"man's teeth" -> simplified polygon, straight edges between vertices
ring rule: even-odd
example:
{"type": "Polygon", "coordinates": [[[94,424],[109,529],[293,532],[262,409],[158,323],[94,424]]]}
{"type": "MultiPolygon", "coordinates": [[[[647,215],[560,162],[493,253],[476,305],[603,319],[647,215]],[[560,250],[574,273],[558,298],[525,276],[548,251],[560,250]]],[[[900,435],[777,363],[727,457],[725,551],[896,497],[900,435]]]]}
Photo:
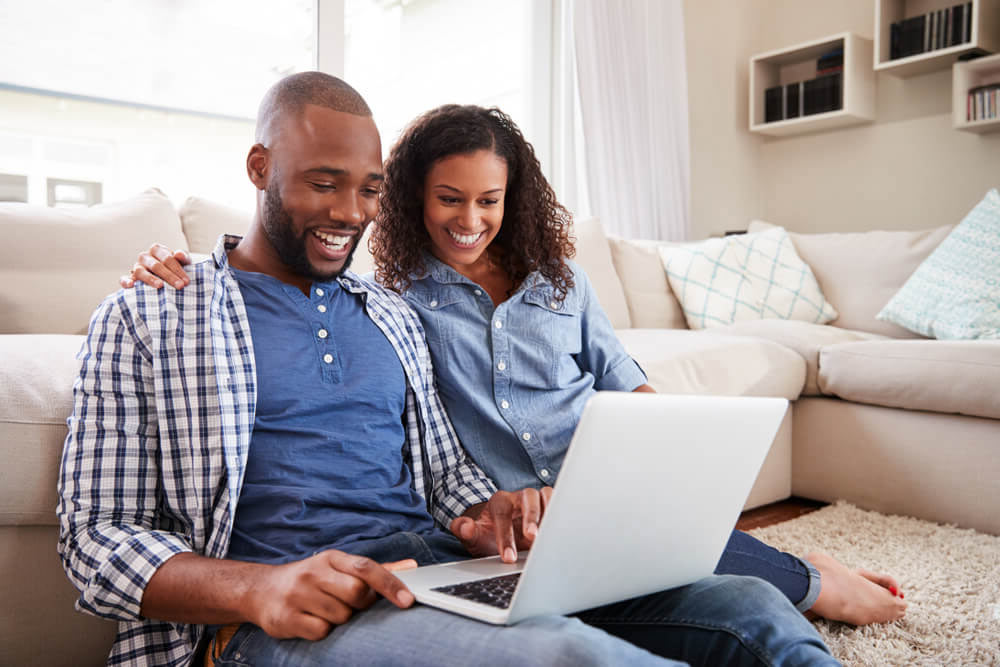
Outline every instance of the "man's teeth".
{"type": "Polygon", "coordinates": [[[341,236],[319,231],[313,231],[313,234],[318,238],[326,245],[336,250],[339,250],[345,247],[351,240],[352,236],[341,236]]]}
{"type": "Polygon", "coordinates": [[[471,245],[477,241],[485,232],[481,232],[474,234],[458,234],[450,230],[447,230],[450,236],[458,243],[462,245],[471,245]]]}

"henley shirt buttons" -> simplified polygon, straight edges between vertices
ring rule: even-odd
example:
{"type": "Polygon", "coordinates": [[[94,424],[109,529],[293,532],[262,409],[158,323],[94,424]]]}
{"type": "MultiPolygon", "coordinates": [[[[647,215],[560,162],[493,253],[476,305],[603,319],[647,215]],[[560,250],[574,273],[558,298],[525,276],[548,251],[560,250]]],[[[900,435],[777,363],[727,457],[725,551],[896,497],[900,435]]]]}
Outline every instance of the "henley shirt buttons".
{"type": "Polygon", "coordinates": [[[506,365],[503,361],[501,361],[497,363],[497,369],[501,371],[505,371],[506,365]]]}
{"type": "Polygon", "coordinates": [[[547,479],[548,478],[550,473],[547,469],[543,469],[539,471],[539,475],[543,478],[547,479]]]}
{"type": "Polygon", "coordinates": [[[315,291],[318,296],[322,296],[325,294],[324,293],[323,289],[317,287],[315,291]]]}
{"type": "Polygon", "coordinates": [[[324,329],[320,329],[318,332],[318,337],[322,339],[324,339],[328,337],[328,331],[324,329]]]}
{"type": "Polygon", "coordinates": [[[527,432],[526,432],[522,434],[522,436],[523,440],[528,441],[531,439],[531,434],[527,432]]]}
{"type": "Polygon", "coordinates": [[[327,309],[326,310],[326,306],[321,304],[317,306],[317,310],[321,313],[325,313],[327,309]]]}
{"type": "Polygon", "coordinates": [[[510,405],[508,401],[502,399],[501,404],[501,408],[504,409],[508,409],[510,405]]]}
{"type": "Polygon", "coordinates": [[[332,363],[334,357],[330,354],[325,354],[323,358],[323,361],[328,364],[332,363]]]}
{"type": "Polygon", "coordinates": [[[502,328],[502,324],[501,321],[497,320],[495,322],[495,328],[499,329],[502,328]]]}

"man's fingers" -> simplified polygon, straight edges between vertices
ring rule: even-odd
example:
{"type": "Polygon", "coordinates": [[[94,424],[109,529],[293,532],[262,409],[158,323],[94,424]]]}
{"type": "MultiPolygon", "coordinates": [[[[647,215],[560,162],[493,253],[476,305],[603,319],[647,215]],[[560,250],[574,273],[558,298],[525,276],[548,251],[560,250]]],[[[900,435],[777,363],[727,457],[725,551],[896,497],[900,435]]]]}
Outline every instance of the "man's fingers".
{"type": "Polygon", "coordinates": [[[412,569],[417,567],[417,561],[411,558],[393,562],[382,563],[383,567],[391,572],[412,569]]]}
{"type": "Polygon", "coordinates": [[[397,606],[403,608],[410,606],[414,601],[413,595],[400,580],[379,564],[367,558],[351,555],[332,550],[329,554],[331,566],[339,572],[355,578],[366,584],[397,606]]]}

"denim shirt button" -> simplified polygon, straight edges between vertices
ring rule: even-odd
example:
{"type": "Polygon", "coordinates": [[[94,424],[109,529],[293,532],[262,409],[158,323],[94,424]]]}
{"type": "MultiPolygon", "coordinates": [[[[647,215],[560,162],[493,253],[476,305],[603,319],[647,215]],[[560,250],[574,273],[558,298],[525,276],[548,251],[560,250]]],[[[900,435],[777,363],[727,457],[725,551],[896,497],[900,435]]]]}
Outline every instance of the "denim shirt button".
{"type": "Polygon", "coordinates": [[[511,406],[507,400],[502,400],[500,404],[501,408],[506,410],[511,406]]]}
{"type": "Polygon", "coordinates": [[[547,479],[548,478],[550,474],[548,470],[543,468],[539,471],[539,475],[543,478],[547,479]]]}
{"type": "Polygon", "coordinates": [[[478,289],[477,288],[474,292],[474,293],[478,298],[478,296],[482,296],[482,291],[478,289]]]}
{"type": "Polygon", "coordinates": [[[438,304],[438,301],[436,300],[432,300],[429,305],[433,308],[436,308],[438,304]]]}
{"type": "Polygon", "coordinates": [[[531,439],[531,434],[527,432],[526,432],[522,434],[522,436],[523,440],[528,441],[531,439]]]}
{"type": "Polygon", "coordinates": [[[503,371],[507,368],[505,362],[501,361],[497,363],[497,368],[499,371],[503,371]]]}
{"type": "Polygon", "coordinates": [[[502,328],[502,324],[501,321],[497,320],[496,320],[494,324],[495,328],[499,329],[502,328]]]}

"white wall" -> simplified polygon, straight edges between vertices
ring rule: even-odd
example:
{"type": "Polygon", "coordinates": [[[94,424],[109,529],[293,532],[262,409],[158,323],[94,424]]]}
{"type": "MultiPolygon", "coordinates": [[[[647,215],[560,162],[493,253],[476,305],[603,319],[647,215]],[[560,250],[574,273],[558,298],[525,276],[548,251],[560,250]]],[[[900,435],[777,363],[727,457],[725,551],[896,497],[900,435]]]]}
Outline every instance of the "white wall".
{"type": "Polygon", "coordinates": [[[748,61],[751,55],[848,31],[872,39],[874,30],[874,0],[684,0],[691,127],[693,237],[702,238],[728,230],[744,228],[750,219],[759,218],[803,232],[925,228],[958,222],[991,187],[1000,187],[1000,133],[979,135],[951,129],[951,69],[902,80],[878,73],[875,123],[809,135],[773,138],[754,135],[747,130],[748,61]]]}

